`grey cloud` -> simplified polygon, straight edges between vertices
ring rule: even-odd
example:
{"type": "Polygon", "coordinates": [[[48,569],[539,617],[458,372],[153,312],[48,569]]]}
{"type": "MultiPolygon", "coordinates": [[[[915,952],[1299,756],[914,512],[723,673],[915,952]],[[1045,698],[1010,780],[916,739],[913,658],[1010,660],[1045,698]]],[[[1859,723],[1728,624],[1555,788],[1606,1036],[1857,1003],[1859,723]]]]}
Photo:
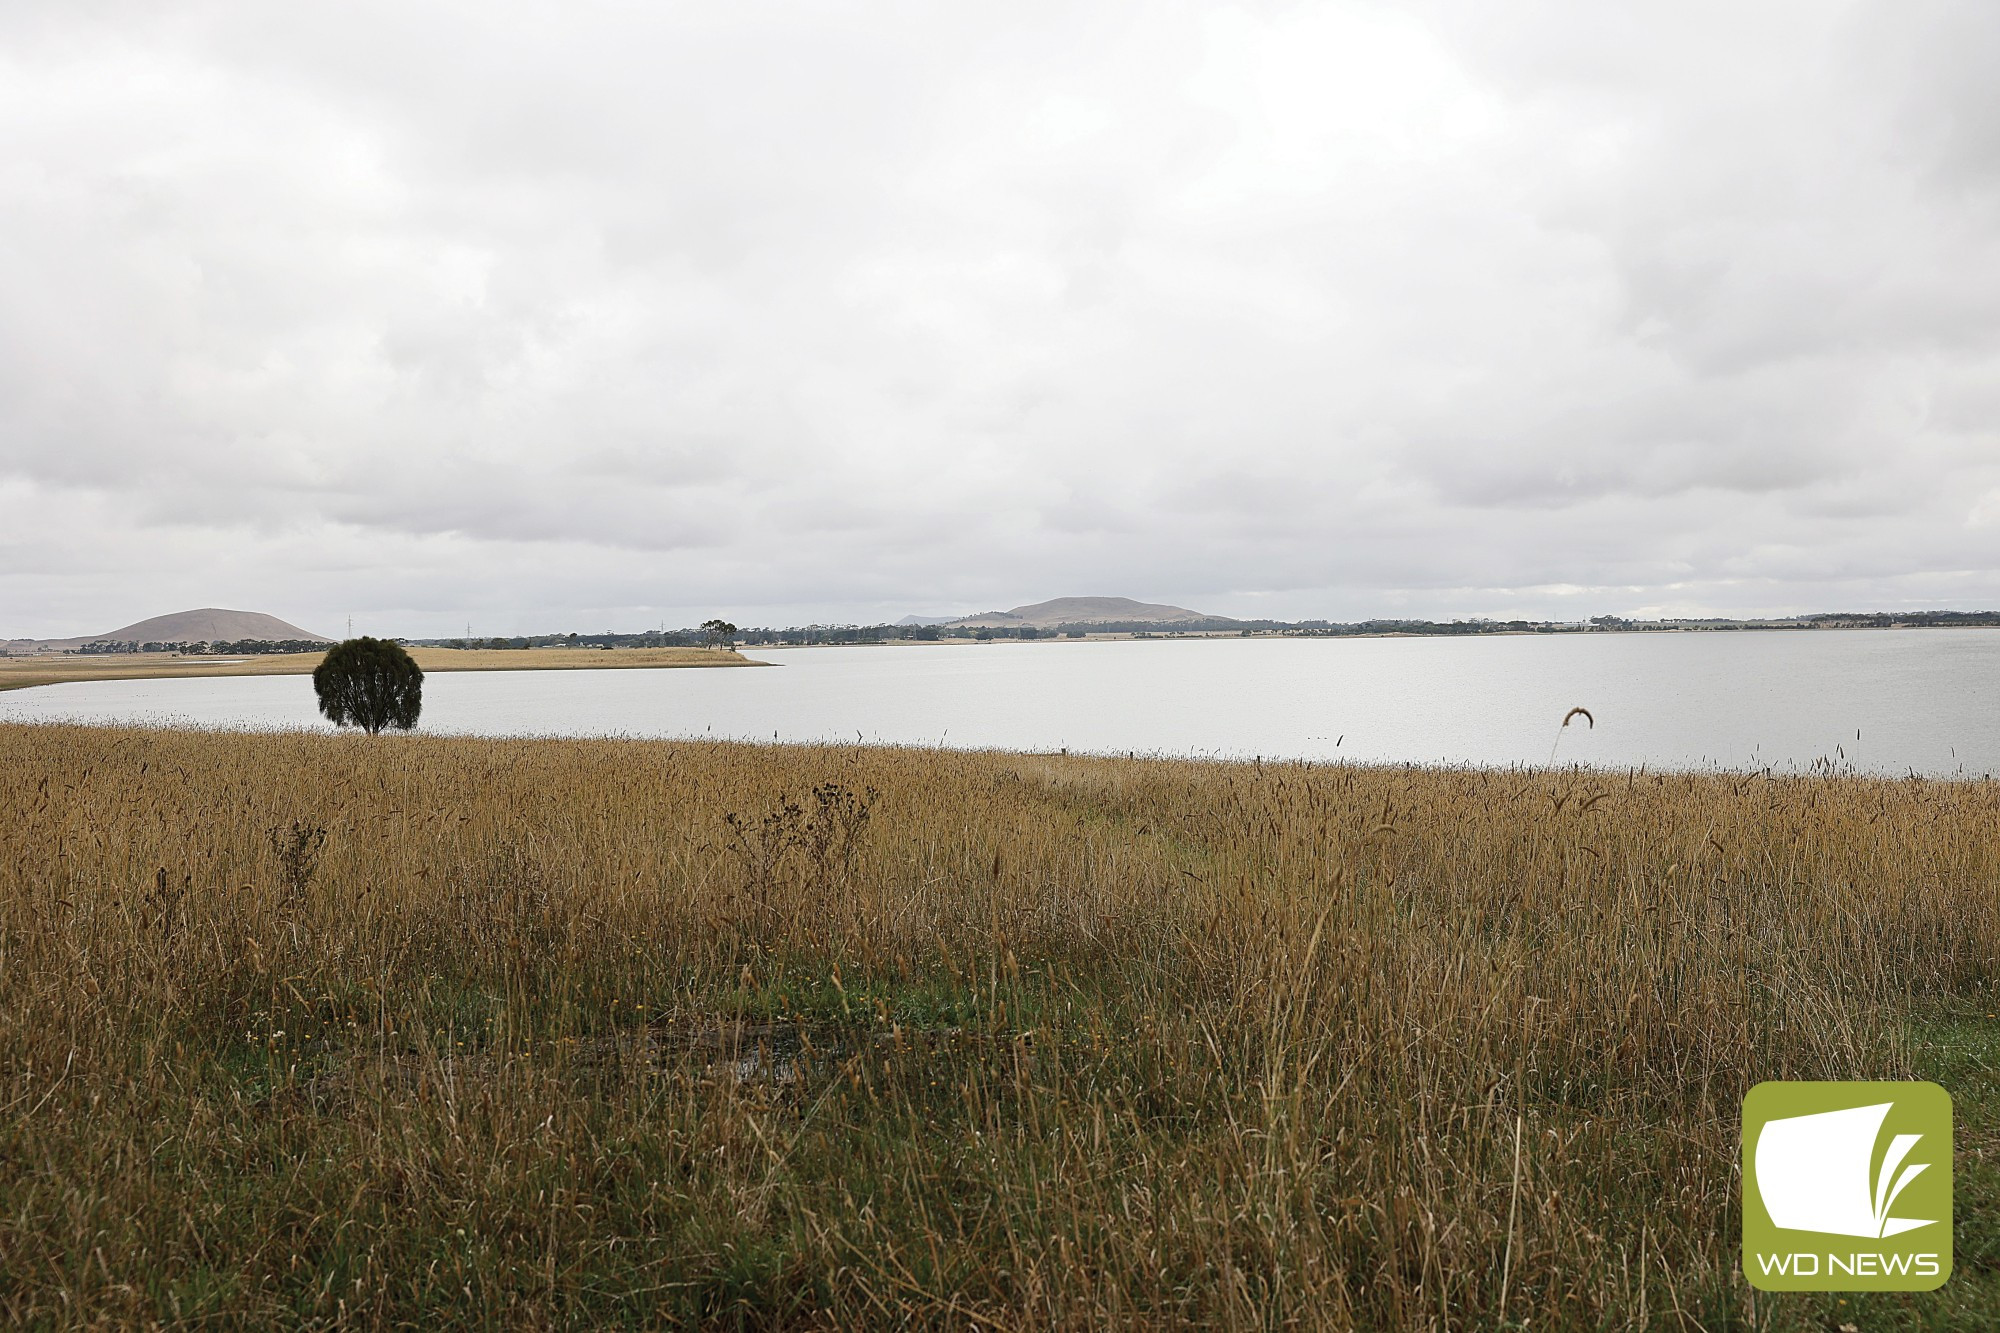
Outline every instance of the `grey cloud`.
{"type": "Polygon", "coordinates": [[[1100,591],[1292,616],[1804,609],[1878,597],[2000,605],[1993,546],[2000,269],[1992,18],[1971,5],[1651,3],[1074,4],[765,3],[722,7],[374,3],[314,10],[209,0],[192,6],[0,7],[0,543],[0,633],[68,633],[186,604],[258,604],[308,623],[400,615],[394,630],[532,629],[587,614],[644,623],[718,606],[740,621],[835,619],[1100,591]]]}

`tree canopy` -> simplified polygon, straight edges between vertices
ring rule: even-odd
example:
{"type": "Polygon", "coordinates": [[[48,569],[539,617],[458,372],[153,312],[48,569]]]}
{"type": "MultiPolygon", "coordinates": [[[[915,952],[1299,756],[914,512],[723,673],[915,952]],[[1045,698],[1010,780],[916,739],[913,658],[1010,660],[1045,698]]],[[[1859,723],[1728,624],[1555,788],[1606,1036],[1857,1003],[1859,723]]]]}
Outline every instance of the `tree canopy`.
{"type": "Polygon", "coordinates": [[[312,674],[321,713],[338,726],[359,726],[374,735],[386,728],[409,730],[416,725],[421,708],[423,672],[407,651],[396,642],[364,636],[345,641],[332,648],[312,674]]]}

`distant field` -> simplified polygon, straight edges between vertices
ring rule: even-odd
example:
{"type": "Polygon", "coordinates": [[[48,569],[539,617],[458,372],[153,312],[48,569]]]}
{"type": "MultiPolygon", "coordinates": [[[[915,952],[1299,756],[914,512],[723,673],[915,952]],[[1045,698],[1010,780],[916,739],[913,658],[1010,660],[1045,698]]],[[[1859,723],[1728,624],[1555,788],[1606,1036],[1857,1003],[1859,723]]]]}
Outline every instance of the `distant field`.
{"type": "MultiPolygon", "coordinates": [[[[238,659],[160,654],[53,655],[40,657],[0,658],[0,690],[75,681],[210,676],[308,674],[320,663],[323,653],[267,654],[238,659]]],[[[410,651],[425,672],[757,666],[764,665],[730,650],[698,648],[593,649],[541,648],[514,650],[469,650],[418,647],[410,651]]]]}
{"type": "Polygon", "coordinates": [[[222,734],[19,725],[0,738],[0,1321],[56,1325],[1243,1327],[1482,1329],[1989,1328],[2000,1299],[1999,801],[1990,783],[1341,768],[692,743],[222,734]],[[1754,1296],[1736,1273],[1736,1119],[1743,1090],[1766,1077],[1936,1077],[1957,1097],[1957,1273],[1925,1296],[1754,1296]]]}

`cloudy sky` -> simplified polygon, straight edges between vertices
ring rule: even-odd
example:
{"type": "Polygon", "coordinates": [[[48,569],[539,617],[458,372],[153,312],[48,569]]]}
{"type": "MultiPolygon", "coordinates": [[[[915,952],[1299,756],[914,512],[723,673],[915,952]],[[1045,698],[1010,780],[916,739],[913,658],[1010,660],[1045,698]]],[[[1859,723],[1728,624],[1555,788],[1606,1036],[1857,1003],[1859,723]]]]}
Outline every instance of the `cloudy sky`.
{"type": "Polygon", "coordinates": [[[1937,0],[1419,0],[1401,3],[735,0],[731,3],[118,3],[0,0],[0,636],[81,634],[192,605],[266,610],[324,632],[481,633],[851,620],[988,609],[1065,594],[1122,594],[1229,614],[1301,617],[1652,614],[2000,604],[2000,6],[1937,0]]]}

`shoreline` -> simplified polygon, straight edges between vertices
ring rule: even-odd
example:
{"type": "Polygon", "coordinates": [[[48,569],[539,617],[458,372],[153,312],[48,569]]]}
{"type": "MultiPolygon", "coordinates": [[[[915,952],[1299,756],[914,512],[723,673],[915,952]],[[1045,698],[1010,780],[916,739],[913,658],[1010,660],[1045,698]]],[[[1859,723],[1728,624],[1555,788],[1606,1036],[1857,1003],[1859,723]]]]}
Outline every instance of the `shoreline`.
{"type": "MultiPolygon", "coordinates": [[[[1847,785],[1991,786],[1996,779],[1991,773],[1875,768],[1810,762],[1745,766],[1643,762],[1632,764],[1452,761],[1243,752],[958,745],[881,739],[778,738],[731,734],[633,734],[614,732],[492,732],[416,729],[406,733],[385,731],[383,739],[406,745],[650,746],[734,750],[772,760],[798,761],[834,753],[850,757],[956,757],[979,760],[1148,766],[1185,765],[1198,771],[1235,770],[1257,774],[1345,774],[1351,776],[1402,776],[1413,781],[1445,778],[1534,779],[1595,783],[1714,782],[1739,790],[1747,783],[1847,785]]],[[[150,720],[83,721],[70,716],[34,717],[0,715],[0,745],[17,729],[73,728],[132,737],[207,736],[262,740],[301,735],[346,735],[352,729],[150,720]]]]}

